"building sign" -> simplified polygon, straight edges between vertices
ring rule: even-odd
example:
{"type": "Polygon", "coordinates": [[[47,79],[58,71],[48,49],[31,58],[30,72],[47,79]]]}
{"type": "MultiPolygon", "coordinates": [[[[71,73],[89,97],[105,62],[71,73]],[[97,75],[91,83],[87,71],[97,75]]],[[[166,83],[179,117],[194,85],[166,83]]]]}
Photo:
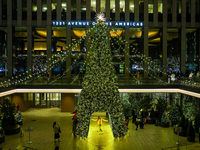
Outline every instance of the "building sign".
{"type": "MultiPolygon", "coordinates": [[[[96,22],[86,21],[67,21],[69,22],[63,21],[53,21],[52,24],[54,26],[92,26],[96,24],[96,22]]],[[[105,22],[106,25],[109,26],[123,27],[124,26],[137,27],[141,27],[143,26],[143,22],[126,22],[118,21],[120,22],[115,21],[117,22],[105,22]]]]}

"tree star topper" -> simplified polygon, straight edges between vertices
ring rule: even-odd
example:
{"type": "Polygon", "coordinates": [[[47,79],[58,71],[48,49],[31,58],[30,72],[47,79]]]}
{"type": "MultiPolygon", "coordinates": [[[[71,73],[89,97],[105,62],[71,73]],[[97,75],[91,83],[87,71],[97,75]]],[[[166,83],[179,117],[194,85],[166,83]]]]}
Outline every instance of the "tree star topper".
{"type": "Polygon", "coordinates": [[[96,15],[96,21],[106,21],[105,14],[101,12],[100,13],[96,15]]]}

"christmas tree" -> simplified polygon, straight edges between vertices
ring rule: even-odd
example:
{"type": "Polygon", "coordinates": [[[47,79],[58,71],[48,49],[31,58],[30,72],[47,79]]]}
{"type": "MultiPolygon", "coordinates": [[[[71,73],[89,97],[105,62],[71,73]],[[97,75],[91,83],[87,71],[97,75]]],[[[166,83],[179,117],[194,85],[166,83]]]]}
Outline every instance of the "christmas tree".
{"type": "Polygon", "coordinates": [[[94,112],[101,111],[105,111],[109,113],[110,117],[110,121],[114,137],[121,137],[125,135],[127,131],[127,128],[125,124],[125,118],[123,112],[122,102],[120,99],[120,95],[118,89],[117,78],[112,61],[112,58],[109,43],[109,36],[108,36],[110,32],[109,28],[105,25],[103,21],[99,20],[93,29],[94,33],[93,37],[91,40],[90,54],[89,61],[86,66],[86,72],[82,84],[82,89],[80,99],[78,103],[77,111],[77,115],[78,121],[76,134],[80,137],[87,137],[88,135],[90,120],[91,116],[94,112]]]}

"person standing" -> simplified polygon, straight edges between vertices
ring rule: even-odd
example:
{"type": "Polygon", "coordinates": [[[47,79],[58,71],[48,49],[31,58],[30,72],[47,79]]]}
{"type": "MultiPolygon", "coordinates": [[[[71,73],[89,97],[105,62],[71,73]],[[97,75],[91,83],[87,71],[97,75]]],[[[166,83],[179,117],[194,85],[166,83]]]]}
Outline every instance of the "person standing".
{"type": "Polygon", "coordinates": [[[60,134],[59,133],[61,132],[60,127],[56,122],[53,123],[54,137],[54,141],[55,143],[57,138],[59,143],[60,142],[59,137],[60,139],[60,134]]]}
{"type": "Polygon", "coordinates": [[[93,121],[97,121],[99,128],[99,132],[103,132],[101,128],[102,122],[102,121],[107,122],[109,121],[107,120],[102,119],[99,115],[97,119],[98,120],[90,119],[93,121]]]}
{"type": "Polygon", "coordinates": [[[75,138],[76,136],[75,131],[76,133],[76,127],[78,122],[77,115],[77,108],[74,113],[74,115],[72,119],[73,121],[73,132],[75,138]]]}
{"type": "Polygon", "coordinates": [[[135,110],[134,108],[132,111],[132,123],[135,123],[136,119],[135,110]]]}

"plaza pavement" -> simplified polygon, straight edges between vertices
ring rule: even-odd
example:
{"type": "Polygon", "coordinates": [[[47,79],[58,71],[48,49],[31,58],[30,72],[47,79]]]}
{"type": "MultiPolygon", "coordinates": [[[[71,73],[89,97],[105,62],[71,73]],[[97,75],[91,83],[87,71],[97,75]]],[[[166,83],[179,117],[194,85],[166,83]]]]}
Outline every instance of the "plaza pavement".
{"type": "MultiPolygon", "coordinates": [[[[0,145],[0,149],[7,150],[35,150],[54,150],[55,146],[59,146],[59,150],[160,150],[164,148],[175,147],[166,150],[177,150],[176,143],[177,139],[177,135],[173,133],[173,128],[164,128],[148,124],[144,125],[144,129],[135,130],[135,125],[130,122],[129,125],[129,130],[127,134],[124,138],[113,138],[112,132],[109,123],[103,122],[102,128],[104,132],[101,134],[98,133],[98,127],[97,122],[91,121],[90,125],[90,129],[88,138],[81,139],[79,138],[74,138],[72,134],[72,118],[73,114],[69,113],[60,112],[60,108],[32,108],[27,111],[22,113],[24,119],[22,127],[23,136],[20,138],[20,134],[12,135],[6,135],[5,142],[0,145]],[[59,122],[61,129],[60,137],[61,142],[54,142],[54,135],[52,126],[54,121],[59,122]],[[33,127],[33,131],[30,134],[30,139],[33,144],[29,144],[29,132],[25,131],[26,127],[33,127]]],[[[199,138],[197,134],[195,143],[188,142],[186,137],[179,137],[180,145],[179,150],[200,150],[199,138]]],[[[102,113],[94,113],[91,118],[96,119],[98,115],[102,115],[103,119],[107,119],[106,114],[101,112],[102,113]]]]}

